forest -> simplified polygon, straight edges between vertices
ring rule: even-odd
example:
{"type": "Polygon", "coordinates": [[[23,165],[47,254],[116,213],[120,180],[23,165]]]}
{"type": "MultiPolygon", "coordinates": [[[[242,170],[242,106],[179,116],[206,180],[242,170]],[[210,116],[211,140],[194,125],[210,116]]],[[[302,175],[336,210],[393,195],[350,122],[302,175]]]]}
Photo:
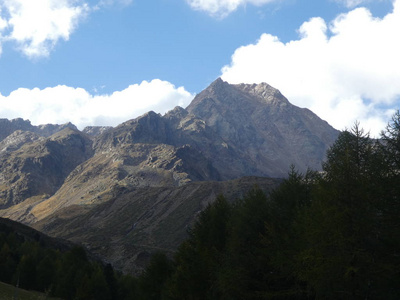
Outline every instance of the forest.
{"type": "Polygon", "coordinates": [[[227,201],[222,194],[200,214],[196,222],[189,230],[187,238],[172,257],[160,252],[154,254],[146,270],[138,277],[117,273],[111,266],[88,260],[83,248],[74,248],[66,252],[40,248],[38,243],[20,240],[15,233],[4,231],[0,232],[0,281],[17,284],[22,288],[44,291],[51,295],[66,299],[254,299],[400,299],[400,114],[397,110],[379,139],[373,139],[356,123],[352,129],[343,131],[327,153],[322,172],[310,170],[302,174],[293,165],[282,184],[267,196],[257,186],[244,197],[232,203],[227,201]]]}

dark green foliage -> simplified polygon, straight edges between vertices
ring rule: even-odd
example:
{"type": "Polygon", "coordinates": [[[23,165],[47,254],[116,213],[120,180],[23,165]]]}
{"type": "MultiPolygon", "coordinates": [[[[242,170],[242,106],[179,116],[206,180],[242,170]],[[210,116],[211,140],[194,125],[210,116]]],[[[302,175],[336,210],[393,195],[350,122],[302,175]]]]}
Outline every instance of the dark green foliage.
{"type": "Polygon", "coordinates": [[[159,252],[154,254],[151,259],[149,264],[144,273],[140,276],[139,281],[139,291],[140,296],[139,299],[148,300],[154,300],[162,298],[164,287],[168,278],[170,277],[173,270],[172,262],[167,258],[165,254],[159,252]]]}
{"type": "Polygon", "coordinates": [[[40,291],[45,291],[51,288],[54,278],[56,275],[56,260],[57,254],[50,250],[46,250],[44,253],[44,256],[37,265],[36,269],[37,271],[37,277],[36,279],[37,285],[36,289],[40,291]]]}
{"type": "Polygon", "coordinates": [[[391,192],[394,172],[389,172],[383,144],[377,144],[361,131],[356,124],[352,131],[342,132],[327,154],[327,160],[324,166],[325,174],[319,181],[313,195],[311,205],[303,214],[299,220],[300,238],[306,241],[296,256],[297,264],[296,275],[310,286],[319,299],[397,299],[400,292],[398,246],[391,247],[385,237],[396,236],[392,241],[398,245],[399,227],[392,226],[399,220],[398,210],[395,218],[391,217],[398,196],[391,192]]]}
{"type": "Polygon", "coordinates": [[[16,254],[13,250],[9,245],[6,239],[1,245],[0,254],[0,270],[1,268],[0,277],[0,281],[10,283],[17,266],[19,258],[16,255],[16,254]]]}
{"type": "Polygon", "coordinates": [[[301,220],[303,215],[308,211],[312,201],[312,194],[319,179],[319,173],[308,171],[305,175],[298,173],[292,165],[288,178],[276,190],[271,193],[269,204],[270,208],[269,212],[270,216],[268,221],[265,221],[266,231],[263,237],[263,244],[265,248],[265,252],[269,252],[269,259],[271,264],[275,269],[275,276],[271,284],[269,295],[271,299],[303,299],[308,297],[308,293],[305,281],[296,274],[297,255],[305,247],[305,241],[301,237],[302,231],[301,220]]]}
{"type": "Polygon", "coordinates": [[[226,246],[227,232],[227,223],[230,217],[230,206],[223,196],[219,196],[213,204],[208,206],[199,216],[198,221],[190,232],[190,236],[188,240],[181,244],[175,257],[175,271],[168,285],[170,299],[213,299],[218,291],[216,274],[220,267],[222,262],[222,255],[226,246]]]}
{"type": "Polygon", "coordinates": [[[118,284],[116,275],[111,264],[107,264],[104,270],[104,275],[106,282],[106,286],[108,286],[110,295],[110,299],[123,299],[123,297],[118,297],[118,284]]]}
{"type": "Polygon", "coordinates": [[[188,238],[179,248],[174,259],[174,269],[168,278],[163,277],[158,296],[152,295],[154,299],[400,299],[400,212],[399,208],[400,194],[400,168],[398,164],[400,127],[400,116],[397,112],[382,140],[374,141],[356,125],[352,130],[342,132],[335,143],[328,151],[323,174],[310,171],[302,175],[292,167],[287,178],[277,189],[267,196],[256,188],[245,197],[232,204],[227,203],[222,196],[201,213],[188,238]]]}
{"type": "MultiPolygon", "coordinates": [[[[256,188],[245,197],[232,204],[227,203],[225,199],[221,196],[201,213],[196,223],[190,233],[190,238],[181,245],[175,257],[175,270],[167,283],[164,293],[165,299],[301,299],[306,297],[305,288],[290,275],[285,274],[284,266],[279,264],[275,254],[280,254],[280,248],[284,242],[275,242],[279,232],[284,233],[283,227],[292,222],[286,217],[288,224],[283,224],[284,220],[272,214],[278,213],[278,206],[273,202],[279,200],[281,195],[286,193],[286,187],[274,193],[274,201],[268,199],[262,191],[256,188]],[[281,223],[273,223],[279,219],[281,223]]],[[[304,187],[305,183],[300,183],[301,189],[304,193],[304,198],[300,191],[285,181],[284,186],[290,186],[292,192],[301,198],[300,205],[304,205],[307,191],[304,187]]],[[[289,181],[295,180],[291,176],[289,181]]]]}
{"type": "Polygon", "coordinates": [[[384,143],[383,151],[385,153],[388,164],[394,172],[400,169],[400,111],[398,110],[393,116],[391,122],[387,125],[386,130],[381,133],[382,139],[384,143]]]}
{"type": "Polygon", "coordinates": [[[261,238],[265,231],[265,223],[268,219],[268,205],[266,196],[261,190],[255,189],[245,197],[234,205],[231,219],[229,223],[229,237],[224,266],[222,272],[222,292],[225,299],[251,299],[256,298],[270,272],[273,272],[265,256],[264,250],[261,244],[261,238]]]}
{"type": "Polygon", "coordinates": [[[373,228],[377,212],[374,208],[375,199],[370,191],[374,187],[373,145],[369,137],[363,134],[356,125],[352,132],[345,131],[340,134],[336,142],[327,153],[327,161],[324,165],[325,176],[320,182],[309,209],[303,216],[302,235],[308,246],[304,247],[298,255],[299,275],[312,286],[318,297],[330,298],[335,299],[340,298],[367,297],[368,279],[374,257],[368,248],[368,243],[373,242],[373,228]]]}
{"type": "Polygon", "coordinates": [[[36,284],[36,278],[37,274],[36,269],[36,260],[33,255],[29,254],[24,254],[21,258],[17,270],[17,274],[20,286],[25,289],[30,290],[35,288],[36,284]]]}
{"type": "Polygon", "coordinates": [[[86,253],[82,247],[75,247],[65,252],[61,252],[57,250],[42,247],[40,242],[25,237],[4,224],[0,224],[0,281],[16,285],[18,283],[19,287],[24,289],[33,290],[49,293],[56,297],[64,299],[91,299],[95,300],[122,299],[136,299],[135,291],[136,287],[135,283],[135,279],[129,276],[116,274],[110,265],[104,266],[96,262],[92,262],[87,258],[86,253]]]}

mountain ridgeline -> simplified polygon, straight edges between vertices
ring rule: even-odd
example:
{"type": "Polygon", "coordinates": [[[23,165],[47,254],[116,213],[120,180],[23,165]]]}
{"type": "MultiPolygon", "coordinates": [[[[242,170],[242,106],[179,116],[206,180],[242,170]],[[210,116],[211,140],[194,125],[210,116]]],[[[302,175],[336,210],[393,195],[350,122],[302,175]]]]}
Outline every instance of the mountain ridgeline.
{"type": "Polygon", "coordinates": [[[277,90],[265,83],[233,85],[218,79],[206,89],[197,95],[186,109],[177,107],[163,115],[149,112],[137,118],[125,122],[116,127],[88,127],[81,131],[71,124],[34,126],[22,119],[0,120],[0,215],[29,225],[49,235],[64,238],[82,244],[117,268],[127,272],[140,271],[154,250],[174,251],[179,244],[187,235],[187,231],[198,214],[221,193],[230,201],[241,197],[255,185],[267,193],[280,184],[280,178],[285,177],[292,163],[299,171],[305,171],[309,168],[319,171],[327,149],[333,144],[339,132],[307,109],[299,108],[293,105],[277,90]]]}

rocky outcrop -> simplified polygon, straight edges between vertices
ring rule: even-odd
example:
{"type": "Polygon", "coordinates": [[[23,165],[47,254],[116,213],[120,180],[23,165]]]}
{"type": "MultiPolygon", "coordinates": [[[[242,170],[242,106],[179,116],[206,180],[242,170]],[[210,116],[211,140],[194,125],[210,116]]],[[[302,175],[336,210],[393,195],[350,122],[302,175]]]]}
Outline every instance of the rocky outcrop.
{"type": "Polygon", "coordinates": [[[41,137],[35,133],[28,131],[16,130],[13,132],[5,138],[0,142],[0,156],[4,156],[5,154],[10,153],[17,150],[21,147],[26,144],[32,143],[41,139],[41,137]]]}
{"type": "Polygon", "coordinates": [[[48,137],[61,131],[65,129],[71,129],[75,131],[77,131],[78,130],[76,126],[70,122],[63,124],[60,125],[56,124],[49,124],[34,126],[34,132],[42,136],[48,137]]]}
{"type": "Polygon", "coordinates": [[[47,138],[40,138],[30,133],[16,132],[3,141],[9,147],[15,148],[15,151],[3,151],[3,155],[0,156],[0,208],[4,209],[13,205],[18,204],[32,197],[47,197],[55,193],[62,184],[64,180],[76,166],[85,161],[92,155],[91,141],[80,132],[66,127],[65,129],[47,138]],[[22,146],[21,141],[25,142],[22,146]]]}
{"type": "Polygon", "coordinates": [[[66,128],[71,128],[69,129],[77,130],[76,126],[69,122],[65,124],[57,125],[59,124],[48,124],[36,126],[32,125],[29,120],[24,120],[21,118],[17,118],[12,120],[4,119],[0,119],[0,142],[14,132],[18,130],[25,132],[30,132],[35,133],[40,136],[48,137],[66,128]]]}
{"type": "Polygon", "coordinates": [[[84,133],[90,136],[94,137],[104,133],[106,131],[113,128],[110,126],[87,126],[81,131],[84,133]]]}

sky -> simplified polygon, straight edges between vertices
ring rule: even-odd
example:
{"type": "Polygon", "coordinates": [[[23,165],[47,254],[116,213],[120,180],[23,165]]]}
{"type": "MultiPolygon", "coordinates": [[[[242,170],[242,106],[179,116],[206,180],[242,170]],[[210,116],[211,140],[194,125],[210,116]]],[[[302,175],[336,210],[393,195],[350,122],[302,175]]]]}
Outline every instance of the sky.
{"type": "Polygon", "coordinates": [[[400,105],[400,0],[148,0],[0,0],[0,118],[28,118],[34,125],[72,122],[80,129],[91,125],[114,126],[152,110],[162,114],[178,105],[185,108],[194,97],[219,77],[230,83],[256,83],[265,82],[278,89],[292,104],[309,109],[339,130],[350,129],[356,122],[373,136],[378,136],[400,105]]]}

